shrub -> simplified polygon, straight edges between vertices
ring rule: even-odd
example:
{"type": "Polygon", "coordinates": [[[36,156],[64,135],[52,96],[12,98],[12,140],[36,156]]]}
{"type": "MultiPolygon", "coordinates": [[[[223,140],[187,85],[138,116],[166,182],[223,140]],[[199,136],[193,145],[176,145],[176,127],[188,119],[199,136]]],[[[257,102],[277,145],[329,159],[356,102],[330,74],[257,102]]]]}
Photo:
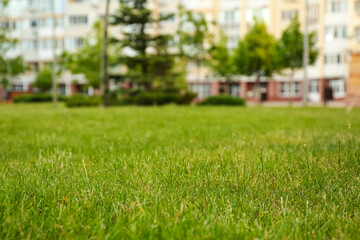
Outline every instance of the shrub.
{"type": "Polygon", "coordinates": [[[66,106],[71,108],[74,107],[92,107],[101,105],[102,101],[102,100],[100,97],[96,96],[92,97],[85,95],[81,94],[77,94],[68,98],[68,99],[66,102],[66,106]]]}
{"type": "Polygon", "coordinates": [[[206,99],[202,102],[198,104],[203,106],[206,105],[220,105],[239,106],[245,106],[246,103],[244,99],[240,98],[236,98],[228,95],[216,95],[218,96],[213,96],[206,99]]]}
{"type": "Polygon", "coordinates": [[[142,92],[140,93],[139,93],[133,97],[129,96],[123,98],[124,102],[128,103],[132,103],[132,104],[145,106],[158,105],[163,105],[172,103],[184,105],[186,104],[190,104],[192,101],[197,95],[193,93],[187,92],[184,94],[182,94],[174,92],[142,92]]]}
{"type": "MultiPolygon", "coordinates": [[[[47,102],[51,102],[52,100],[52,95],[48,93],[37,93],[35,94],[28,94],[15,97],[13,100],[14,103],[34,103],[47,102]]],[[[59,96],[58,99],[60,101],[66,101],[68,97],[64,96],[59,96]]]]}
{"type": "Polygon", "coordinates": [[[182,94],[177,103],[181,105],[187,105],[191,104],[193,100],[197,97],[198,94],[197,93],[189,92],[184,92],[186,93],[182,94]]]}
{"type": "Polygon", "coordinates": [[[33,84],[34,86],[35,87],[39,89],[43,92],[49,91],[52,87],[52,73],[50,70],[46,69],[41,71],[37,74],[37,75],[35,80],[33,84]]]}

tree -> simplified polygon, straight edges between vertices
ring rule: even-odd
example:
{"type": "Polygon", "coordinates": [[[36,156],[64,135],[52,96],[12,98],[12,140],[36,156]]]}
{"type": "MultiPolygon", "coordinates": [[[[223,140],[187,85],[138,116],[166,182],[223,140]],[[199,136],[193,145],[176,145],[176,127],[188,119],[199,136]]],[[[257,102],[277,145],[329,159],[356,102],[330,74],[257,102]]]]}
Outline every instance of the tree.
{"type": "Polygon", "coordinates": [[[35,80],[33,84],[36,88],[40,89],[41,92],[46,92],[51,90],[52,86],[52,73],[49,69],[45,69],[41,71],[37,74],[37,75],[35,80]]]}
{"type": "MultiPolygon", "coordinates": [[[[4,27],[0,27],[0,89],[3,88],[6,90],[8,86],[10,81],[10,77],[13,77],[25,72],[27,69],[23,63],[23,57],[19,56],[11,58],[6,58],[8,51],[17,43],[17,39],[10,38],[8,37],[9,31],[4,27]]],[[[4,10],[5,11],[9,1],[0,1],[0,20],[3,15],[4,10]]]]}
{"type": "Polygon", "coordinates": [[[127,73],[124,77],[136,85],[141,89],[146,91],[150,91],[159,86],[165,87],[170,83],[173,85],[176,79],[170,75],[174,65],[174,56],[168,53],[169,41],[172,37],[169,35],[158,34],[154,36],[147,33],[148,26],[157,24],[168,19],[171,15],[164,16],[154,19],[150,10],[146,8],[147,0],[120,0],[120,9],[113,15],[112,22],[113,25],[120,25],[124,27],[123,34],[123,38],[114,42],[120,43],[124,53],[117,59],[122,63],[126,65],[127,69],[127,73]]]}
{"type": "Polygon", "coordinates": [[[208,62],[207,60],[207,65],[211,68],[214,74],[215,75],[223,78],[228,82],[232,80],[235,71],[233,61],[233,57],[230,51],[227,47],[227,43],[228,41],[227,37],[223,34],[221,34],[220,39],[218,43],[212,44],[212,46],[209,50],[209,54],[210,56],[208,62]]]}
{"type": "Polygon", "coordinates": [[[75,74],[84,74],[87,80],[89,85],[95,88],[100,88],[101,70],[101,53],[103,41],[103,24],[99,21],[94,24],[92,31],[87,38],[83,39],[84,45],[80,48],[74,53],[63,52],[61,62],[63,67],[69,70],[75,74]]]}
{"type": "Polygon", "coordinates": [[[255,24],[251,28],[243,40],[239,41],[238,48],[235,50],[234,63],[236,67],[235,71],[239,74],[244,75],[251,76],[255,76],[255,95],[258,101],[260,100],[260,83],[261,77],[265,76],[270,77],[274,70],[275,66],[273,62],[274,56],[274,40],[272,36],[267,32],[266,24],[255,19],[255,24]]]}
{"type": "Polygon", "coordinates": [[[190,60],[195,61],[197,68],[197,74],[200,79],[200,71],[202,64],[205,59],[207,54],[206,42],[211,40],[211,35],[209,32],[208,24],[203,14],[195,13],[190,11],[186,11],[180,8],[180,17],[181,19],[178,32],[179,40],[180,51],[180,55],[190,60]]]}
{"type": "MultiPolygon", "coordinates": [[[[296,70],[303,67],[303,51],[304,47],[303,42],[304,37],[300,30],[300,24],[297,15],[292,21],[288,28],[282,33],[281,39],[277,42],[276,47],[276,60],[277,66],[280,71],[284,69],[290,70],[290,102],[293,100],[291,99],[295,94],[295,90],[293,85],[294,79],[294,74],[296,70]]],[[[313,65],[316,61],[318,54],[318,50],[316,49],[315,34],[311,33],[309,36],[309,63],[313,65]]]]}

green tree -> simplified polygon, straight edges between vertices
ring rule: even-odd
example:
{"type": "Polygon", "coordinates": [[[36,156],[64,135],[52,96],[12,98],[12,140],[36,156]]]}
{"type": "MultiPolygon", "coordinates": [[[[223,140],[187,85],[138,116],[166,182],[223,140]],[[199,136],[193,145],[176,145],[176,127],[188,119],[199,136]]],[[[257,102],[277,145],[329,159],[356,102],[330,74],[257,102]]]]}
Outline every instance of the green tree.
{"type": "MultiPolygon", "coordinates": [[[[5,58],[9,50],[17,44],[17,40],[9,37],[8,38],[9,30],[1,26],[0,29],[0,88],[8,89],[7,88],[11,79],[8,79],[18,75],[25,72],[27,69],[23,63],[23,57],[19,56],[11,58],[5,58]]],[[[4,15],[7,6],[9,1],[0,1],[0,21],[4,15]]]]}
{"type": "Polygon", "coordinates": [[[168,35],[159,34],[154,36],[147,33],[147,28],[151,25],[155,26],[161,22],[171,17],[171,15],[163,16],[156,19],[152,16],[152,12],[147,8],[147,0],[120,0],[120,9],[112,16],[112,25],[120,25],[124,27],[123,36],[121,40],[113,41],[119,43],[124,52],[118,59],[121,63],[126,65],[127,69],[127,73],[124,77],[145,91],[155,90],[153,89],[160,86],[166,87],[175,83],[176,79],[171,76],[174,63],[174,56],[168,53],[168,44],[172,37],[168,35]]]}
{"type": "Polygon", "coordinates": [[[195,61],[197,68],[197,74],[200,79],[200,70],[204,61],[206,58],[208,53],[208,49],[206,47],[206,43],[211,41],[212,36],[209,32],[209,27],[204,15],[199,13],[194,13],[190,11],[185,10],[180,6],[180,17],[181,19],[178,30],[179,41],[180,55],[188,60],[195,61]]]}
{"type": "MultiPolygon", "coordinates": [[[[290,103],[292,98],[295,94],[295,90],[293,86],[294,79],[294,75],[295,71],[303,67],[303,35],[300,29],[300,24],[297,15],[292,21],[288,28],[284,30],[282,34],[281,39],[277,41],[276,46],[276,54],[275,61],[277,65],[278,70],[284,70],[282,69],[290,70],[290,92],[290,103]]],[[[318,55],[318,51],[316,48],[315,33],[313,32],[309,34],[309,64],[313,65],[316,61],[318,55]]]]}
{"type": "Polygon", "coordinates": [[[38,73],[34,82],[33,85],[37,88],[42,92],[46,92],[51,90],[52,86],[52,71],[48,69],[44,69],[38,73]]]}
{"type": "Polygon", "coordinates": [[[218,43],[212,44],[212,46],[208,51],[210,56],[208,62],[207,60],[207,65],[211,68],[213,72],[216,76],[224,78],[227,82],[231,81],[234,75],[235,70],[233,62],[233,57],[232,53],[227,47],[228,38],[223,34],[221,34],[220,39],[218,43]]]}
{"type": "Polygon", "coordinates": [[[262,22],[255,19],[255,22],[243,40],[239,41],[238,48],[235,50],[234,63],[236,67],[235,71],[238,74],[250,76],[255,76],[255,95],[258,101],[260,99],[260,83],[261,77],[265,76],[268,77],[272,76],[275,66],[273,62],[274,58],[274,41],[273,36],[268,33],[266,25],[262,22]]]}
{"type": "Polygon", "coordinates": [[[13,58],[6,59],[2,56],[0,56],[0,83],[4,88],[8,88],[7,87],[10,81],[9,77],[14,77],[19,75],[23,73],[27,70],[27,67],[23,65],[23,60],[22,56],[18,56],[13,58]]]}
{"type": "Polygon", "coordinates": [[[95,88],[99,88],[101,79],[101,53],[103,41],[103,23],[99,21],[94,24],[92,32],[85,38],[83,39],[84,45],[78,49],[75,53],[71,53],[65,52],[63,53],[60,61],[59,61],[62,66],[70,71],[75,74],[84,74],[87,80],[89,85],[95,88]]]}

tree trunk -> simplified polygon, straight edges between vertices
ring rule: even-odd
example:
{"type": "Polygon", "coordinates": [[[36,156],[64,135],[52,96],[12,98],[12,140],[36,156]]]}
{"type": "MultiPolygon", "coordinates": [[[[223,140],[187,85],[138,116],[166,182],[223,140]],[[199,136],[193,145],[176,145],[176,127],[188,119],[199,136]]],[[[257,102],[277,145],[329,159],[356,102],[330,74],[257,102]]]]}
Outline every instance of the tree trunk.
{"type": "Polygon", "coordinates": [[[52,42],[53,46],[52,47],[53,53],[53,57],[52,76],[52,83],[53,101],[53,107],[55,108],[57,107],[58,97],[57,83],[56,74],[56,49],[57,45],[56,36],[56,24],[55,5],[55,1],[56,0],[52,1],[52,18],[53,22],[52,29],[53,33],[52,38],[52,42]]]}
{"type": "Polygon", "coordinates": [[[199,82],[200,81],[201,69],[201,61],[198,57],[196,60],[197,70],[197,80],[195,81],[199,82]]]}
{"type": "Polygon", "coordinates": [[[295,96],[294,81],[294,69],[293,71],[292,69],[291,74],[289,89],[289,105],[292,106],[293,104],[293,100],[295,99],[293,99],[295,96]]]}
{"type": "Polygon", "coordinates": [[[256,103],[259,104],[261,103],[261,99],[260,86],[261,75],[259,74],[256,75],[255,87],[254,85],[255,91],[255,93],[256,103]]]}
{"type": "Polygon", "coordinates": [[[103,49],[103,75],[104,93],[103,91],[104,104],[105,108],[110,106],[110,88],[109,84],[108,67],[108,24],[109,12],[109,8],[110,0],[106,0],[106,9],[104,19],[104,30],[103,49]]]}

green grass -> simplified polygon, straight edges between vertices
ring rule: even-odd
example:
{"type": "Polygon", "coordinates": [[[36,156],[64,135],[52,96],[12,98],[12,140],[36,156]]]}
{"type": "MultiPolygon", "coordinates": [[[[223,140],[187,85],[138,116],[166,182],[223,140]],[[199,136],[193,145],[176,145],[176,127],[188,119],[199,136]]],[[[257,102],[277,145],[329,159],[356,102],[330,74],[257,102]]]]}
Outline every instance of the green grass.
{"type": "Polygon", "coordinates": [[[124,107],[118,108],[67,109],[62,107],[54,111],[50,105],[32,105],[0,106],[0,239],[161,239],[357,239],[360,235],[360,109],[347,114],[344,109],[302,108],[270,108],[206,107],[180,107],[172,106],[149,108],[124,107]]]}

